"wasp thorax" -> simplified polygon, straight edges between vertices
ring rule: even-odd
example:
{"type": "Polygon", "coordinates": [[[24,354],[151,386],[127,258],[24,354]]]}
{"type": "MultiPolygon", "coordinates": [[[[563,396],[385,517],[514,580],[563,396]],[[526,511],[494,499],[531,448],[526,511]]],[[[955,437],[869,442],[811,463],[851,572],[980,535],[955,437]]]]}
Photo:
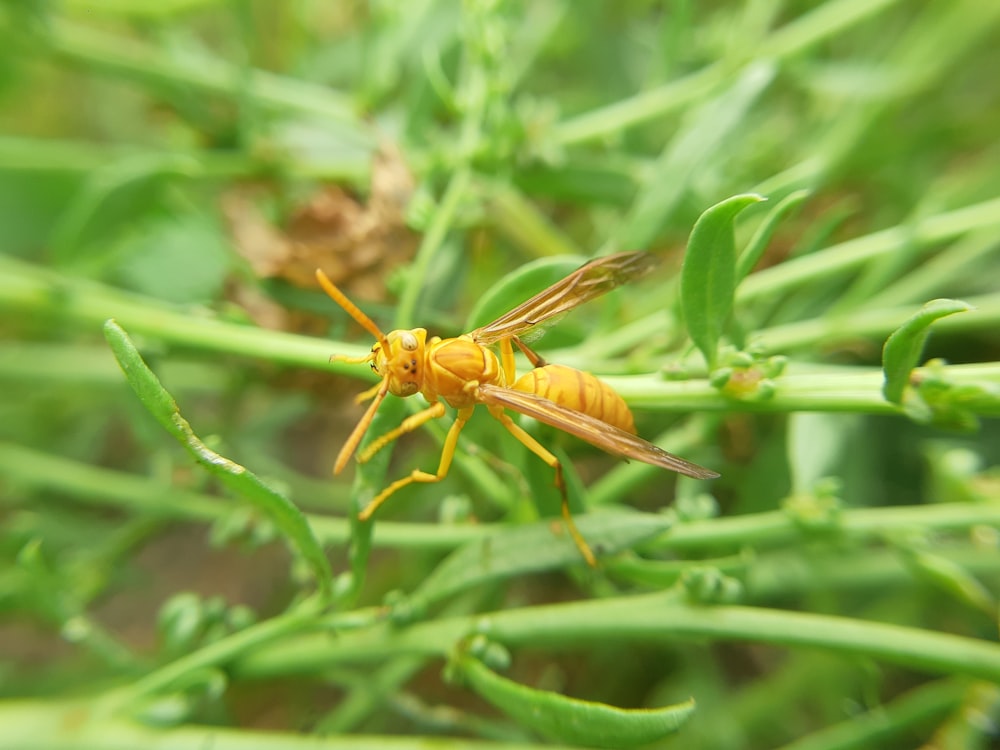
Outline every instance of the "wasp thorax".
{"type": "Polygon", "coordinates": [[[423,353],[426,336],[426,329],[419,328],[410,330],[398,330],[390,332],[386,337],[384,347],[380,347],[373,364],[378,372],[388,379],[390,392],[398,396],[410,396],[420,391],[423,378],[423,353]]]}

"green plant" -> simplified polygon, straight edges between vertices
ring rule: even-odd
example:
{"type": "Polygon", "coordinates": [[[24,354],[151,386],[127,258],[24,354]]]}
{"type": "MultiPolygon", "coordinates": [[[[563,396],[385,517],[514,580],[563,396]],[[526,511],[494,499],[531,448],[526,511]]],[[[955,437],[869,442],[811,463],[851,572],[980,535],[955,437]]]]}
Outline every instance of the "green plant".
{"type": "MultiPolygon", "coordinates": [[[[5,338],[0,343],[0,468],[4,514],[0,601],[6,621],[0,747],[264,746],[373,747],[538,747],[545,739],[568,745],[736,748],[987,747],[998,718],[1000,527],[995,418],[1000,414],[997,109],[998,11],[983,3],[757,2],[715,8],[691,3],[446,2],[362,4],[111,0],[8,3],[0,9],[0,300],[5,338]],[[616,464],[557,432],[537,431],[566,464],[580,530],[602,560],[591,572],[559,526],[550,470],[487,419],[471,420],[446,483],[408,488],[365,524],[355,518],[369,497],[412,467],[433,468],[447,426],[433,425],[356,469],[353,480],[329,476],[331,460],[360,413],[349,401],[368,369],[327,358],[365,353],[371,343],[327,300],[299,283],[321,264],[386,328],[419,325],[452,336],[482,324],[594,254],[646,248],[663,256],[665,270],[566,316],[535,345],[547,359],[598,373],[634,407],[641,434],[724,475],[714,483],[680,479],[640,463],[616,464]]],[[[387,399],[368,435],[394,428],[416,404],[387,399]]]]}

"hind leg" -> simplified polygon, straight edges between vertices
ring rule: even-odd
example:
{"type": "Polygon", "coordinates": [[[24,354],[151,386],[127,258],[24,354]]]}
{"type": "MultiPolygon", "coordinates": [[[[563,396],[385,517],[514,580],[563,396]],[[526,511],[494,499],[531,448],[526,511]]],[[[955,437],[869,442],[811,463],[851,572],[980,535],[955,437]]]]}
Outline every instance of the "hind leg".
{"type": "Polygon", "coordinates": [[[555,471],[555,484],[561,495],[561,508],[563,520],[573,540],[590,567],[597,567],[597,561],[592,551],[577,528],[570,511],[568,496],[561,464],[556,456],[549,451],[518,425],[501,409],[490,408],[490,412],[512,435],[555,471]]]}

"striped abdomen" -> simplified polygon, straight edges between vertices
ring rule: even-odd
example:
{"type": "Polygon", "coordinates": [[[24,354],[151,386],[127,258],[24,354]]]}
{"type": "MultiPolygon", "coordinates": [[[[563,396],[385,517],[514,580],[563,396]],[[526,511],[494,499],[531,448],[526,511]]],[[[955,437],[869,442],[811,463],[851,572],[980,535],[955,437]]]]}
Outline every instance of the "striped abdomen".
{"type": "Polygon", "coordinates": [[[520,378],[511,386],[514,390],[533,393],[566,407],[589,415],[633,434],[636,432],[632,414],[621,396],[592,374],[561,365],[547,365],[532,370],[520,378]]]}

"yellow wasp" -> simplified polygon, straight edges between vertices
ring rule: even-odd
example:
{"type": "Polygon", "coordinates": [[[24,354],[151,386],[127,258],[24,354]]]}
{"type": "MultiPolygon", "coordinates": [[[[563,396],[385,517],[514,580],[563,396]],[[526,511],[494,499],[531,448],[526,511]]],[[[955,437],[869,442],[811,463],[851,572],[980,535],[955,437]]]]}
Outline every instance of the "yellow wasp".
{"type": "Polygon", "coordinates": [[[595,259],[489,324],[456,338],[427,337],[427,329],[395,330],[386,335],[319,270],[315,274],[324,291],[377,340],[368,356],[356,358],[334,356],[334,360],[369,364],[382,381],[358,396],[357,402],[373,399],[337,457],[333,473],[340,473],[357,448],[383,398],[389,393],[405,398],[421,392],[429,407],[405,419],[399,426],[367,445],[356,459],[363,464],[389,443],[446,413],[444,401],[458,411],[446,438],[436,474],[417,469],[386,487],[358,514],[366,521],[392,494],[412,483],[439,483],[448,474],[460,433],[478,404],[482,404],[509,432],[555,471],[555,485],[561,493],[562,516],[569,531],[588,564],[595,567],[596,559],[572,520],[561,464],[555,456],[512,420],[505,410],[510,409],[570,433],[614,455],[637,460],[699,479],[717,478],[717,473],[671,454],[636,435],[633,416],[622,398],[594,375],[567,366],[548,364],[520,339],[533,328],[650,271],[658,261],[646,252],[626,252],[595,259]],[[520,377],[516,377],[513,344],[523,351],[535,369],[520,377]],[[499,357],[489,347],[497,344],[499,357]]]}

